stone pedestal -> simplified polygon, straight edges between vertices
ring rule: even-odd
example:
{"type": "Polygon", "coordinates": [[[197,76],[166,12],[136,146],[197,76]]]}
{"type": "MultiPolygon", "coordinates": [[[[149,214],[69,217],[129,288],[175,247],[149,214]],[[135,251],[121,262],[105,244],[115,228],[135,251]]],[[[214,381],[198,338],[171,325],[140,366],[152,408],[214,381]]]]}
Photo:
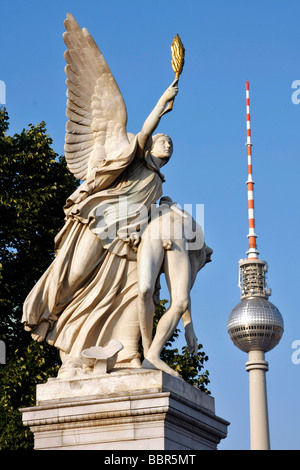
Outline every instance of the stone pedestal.
{"type": "Polygon", "coordinates": [[[205,394],[182,380],[160,371],[144,369],[125,370],[114,371],[108,374],[69,379],[49,379],[46,384],[37,385],[36,407],[21,409],[24,425],[30,426],[35,438],[35,449],[62,450],[100,449],[107,450],[191,450],[216,449],[220,440],[226,437],[228,422],[215,415],[214,398],[205,394]]]}

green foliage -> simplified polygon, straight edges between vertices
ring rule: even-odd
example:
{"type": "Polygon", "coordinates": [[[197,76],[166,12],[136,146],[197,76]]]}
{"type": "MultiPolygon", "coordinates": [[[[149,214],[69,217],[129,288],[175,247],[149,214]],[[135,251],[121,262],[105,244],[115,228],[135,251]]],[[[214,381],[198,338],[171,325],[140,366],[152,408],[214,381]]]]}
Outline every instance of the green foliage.
{"type": "Polygon", "coordinates": [[[35,405],[35,396],[36,384],[46,382],[48,378],[57,375],[58,366],[56,355],[52,358],[55,349],[45,344],[40,344],[32,341],[28,346],[21,351],[16,350],[8,363],[0,368],[0,385],[1,389],[0,400],[0,450],[32,449],[33,445],[33,435],[28,427],[23,427],[20,408],[30,407],[35,405]]]}

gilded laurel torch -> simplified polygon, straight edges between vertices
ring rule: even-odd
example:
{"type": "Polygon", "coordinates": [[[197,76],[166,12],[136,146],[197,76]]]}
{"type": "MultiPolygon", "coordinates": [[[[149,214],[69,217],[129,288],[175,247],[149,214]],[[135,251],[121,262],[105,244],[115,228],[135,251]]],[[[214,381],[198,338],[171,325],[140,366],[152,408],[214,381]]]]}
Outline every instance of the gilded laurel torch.
{"type": "MultiPolygon", "coordinates": [[[[185,50],[179,35],[177,34],[174,38],[172,43],[171,45],[172,57],[171,62],[172,68],[175,73],[175,80],[178,80],[180,75],[182,72],[184,64],[185,50]]],[[[174,100],[173,100],[169,102],[169,103],[163,114],[165,114],[171,111],[173,107],[174,100]]]]}

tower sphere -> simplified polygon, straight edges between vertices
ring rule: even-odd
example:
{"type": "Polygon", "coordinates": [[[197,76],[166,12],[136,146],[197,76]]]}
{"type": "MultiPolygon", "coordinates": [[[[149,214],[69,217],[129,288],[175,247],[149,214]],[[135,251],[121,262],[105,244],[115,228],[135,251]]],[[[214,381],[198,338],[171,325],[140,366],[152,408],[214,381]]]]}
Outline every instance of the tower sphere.
{"type": "Polygon", "coordinates": [[[230,338],[237,347],[243,351],[247,352],[255,350],[260,350],[266,352],[274,348],[279,342],[283,334],[284,326],[282,317],[278,309],[270,302],[266,299],[261,297],[250,297],[241,301],[232,311],[229,317],[227,327],[230,338]]]}

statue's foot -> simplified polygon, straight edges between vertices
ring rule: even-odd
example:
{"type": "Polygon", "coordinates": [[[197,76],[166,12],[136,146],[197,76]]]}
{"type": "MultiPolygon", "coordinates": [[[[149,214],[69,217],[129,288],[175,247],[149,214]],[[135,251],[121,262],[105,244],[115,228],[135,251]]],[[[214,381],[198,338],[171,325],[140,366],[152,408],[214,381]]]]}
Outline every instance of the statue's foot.
{"type": "MultiPolygon", "coordinates": [[[[80,376],[85,375],[88,373],[88,368],[83,366],[85,365],[84,364],[81,358],[70,358],[63,362],[63,363],[58,372],[58,373],[57,377],[63,379],[68,379],[80,376]]],[[[91,371],[89,371],[89,376],[91,373],[91,371]]]]}
{"type": "Polygon", "coordinates": [[[130,361],[126,362],[127,361],[121,362],[117,362],[114,367],[116,369],[130,369],[141,368],[142,366],[141,362],[139,358],[134,358],[130,361]]]}
{"type": "Polygon", "coordinates": [[[148,369],[152,369],[161,370],[167,373],[176,377],[180,377],[178,372],[177,372],[166,364],[166,363],[159,358],[155,357],[151,357],[147,356],[143,361],[142,364],[142,368],[148,369]]]}
{"type": "Polygon", "coordinates": [[[49,328],[49,324],[47,321],[43,321],[34,329],[31,335],[31,336],[34,340],[38,342],[42,342],[45,338],[49,328]]]}

